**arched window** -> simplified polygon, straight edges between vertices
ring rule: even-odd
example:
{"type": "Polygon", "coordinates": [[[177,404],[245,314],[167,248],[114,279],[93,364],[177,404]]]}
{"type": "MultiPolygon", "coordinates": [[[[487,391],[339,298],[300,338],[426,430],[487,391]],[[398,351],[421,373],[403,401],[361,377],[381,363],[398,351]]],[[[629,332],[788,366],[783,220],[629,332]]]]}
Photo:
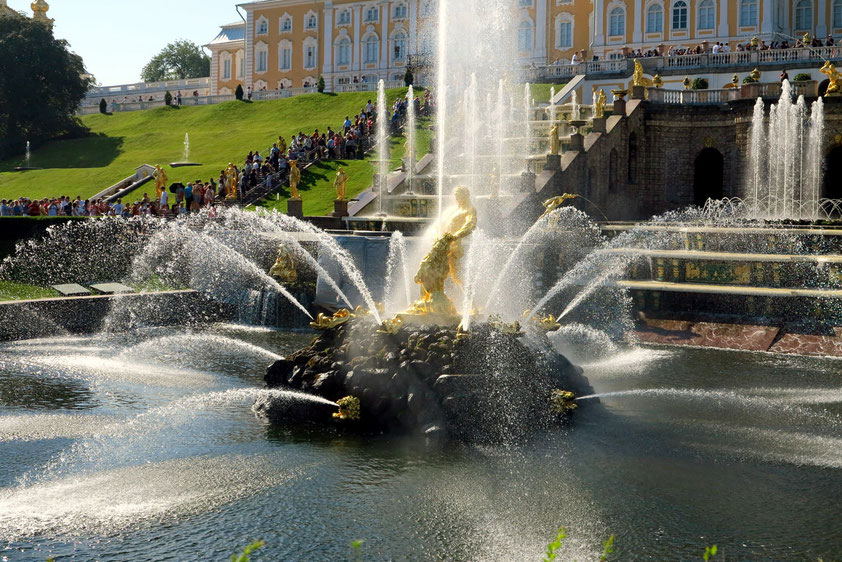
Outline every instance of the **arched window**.
{"type": "Polygon", "coordinates": [[[260,41],[255,47],[255,71],[259,73],[265,73],[268,69],[268,45],[260,41]]]}
{"type": "Polygon", "coordinates": [[[673,4],[672,15],[672,30],[686,30],[688,26],[688,10],[687,3],[683,0],[679,0],[673,4]]]}
{"type": "Polygon", "coordinates": [[[715,25],[716,10],[716,6],[713,0],[703,0],[699,5],[698,29],[703,30],[709,30],[714,29],[715,25]]]}
{"type": "Polygon", "coordinates": [[[739,13],[739,25],[745,27],[753,27],[758,25],[758,0],[740,0],[739,13]]]}
{"type": "Polygon", "coordinates": [[[261,35],[268,34],[268,21],[265,19],[261,19],[258,23],[257,35],[261,35]]]}
{"type": "Polygon", "coordinates": [[[292,67],[292,43],[288,40],[284,40],[279,43],[279,70],[284,71],[289,71],[292,67]]]}
{"type": "Polygon", "coordinates": [[[611,10],[609,17],[609,36],[620,36],[625,35],[625,12],[623,8],[619,7],[616,7],[611,10]]]}
{"type": "Polygon", "coordinates": [[[653,3],[647,8],[646,17],[646,33],[663,33],[663,7],[657,3],[653,3]]]}
{"type": "Polygon", "coordinates": [[[282,33],[287,32],[291,32],[293,24],[292,17],[287,15],[282,18],[280,28],[282,33]]]}
{"type": "Polygon", "coordinates": [[[801,31],[811,30],[813,26],[812,23],[813,16],[812,15],[812,0],[799,0],[795,6],[795,29],[801,31]]]}
{"type": "Polygon", "coordinates": [[[350,64],[351,54],[351,41],[349,37],[345,36],[340,39],[337,44],[337,50],[336,54],[337,64],[340,65],[346,66],[350,64]]]}
{"type": "Polygon", "coordinates": [[[532,51],[534,43],[534,30],[531,21],[524,20],[519,24],[518,31],[518,51],[523,52],[532,51]]]}
{"type": "Polygon", "coordinates": [[[836,29],[842,28],[842,0],[834,0],[832,6],[832,27],[836,29]]]}
{"type": "Polygon", "coordinates": [[[402,30],[395,34],[393,41],[393,60],[398,61],[405,60],[407,55],[407,35],[402,30]]]}
{"type": "Polygon", "coordinates": [[[313,30],[317,28],[317,18],[315,14],[312,14],[308,16],[306,24],[306,29],[309,30],[313,30]]]}
{"type": "Polygon", "coordinates": [[[364,39],[364,63],[369,64],[375,63],[377,62],[380,45],[379,37],[375,34],[371,34],[364,39]]]}

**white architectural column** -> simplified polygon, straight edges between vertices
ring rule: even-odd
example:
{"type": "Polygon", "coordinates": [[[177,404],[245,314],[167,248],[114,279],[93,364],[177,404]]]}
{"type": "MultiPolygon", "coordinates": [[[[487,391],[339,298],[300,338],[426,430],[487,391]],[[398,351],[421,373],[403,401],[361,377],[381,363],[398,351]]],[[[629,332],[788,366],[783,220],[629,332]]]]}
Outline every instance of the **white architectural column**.
{"type": "Polygon", "coordinates": [[[594,48],[603,46],[605,43],[605,38],[603,33],[605,25],[604,16],[604,0],[594,0],[594,4],[593,21],[594,29],[593,44],[594,48]]]}
{"type": "MultiPolygon", "coordinates": [[[[729,4],[728,0],[719,0],[718,3],[719,15],[718,36],[723,38],[730,37],[730,31],[728,23],[728,12],[729,4]]],[[[670,21],[669,16],[670,12],[665,7],[665,19],[664,26],[666,30],[670,21]]]]}
{"type": "Polygon", "coordinates": [[[633,35],[632,40],[634,43],[638,43],[642,42],[642,0],[635,0],[634,14],[633,25],[633,35]]]}
{"type": "Polygon", "coordinates": [[[413,55],[417,55],[417,14],[419,5],[418,0],[410,0],[408,4],[409,18],[409,37],[408,54],[413,55]]]}
{"type": "Polygon", "coordinates": [[[381,53],[380,70],[382,71],[387,69],[389,64],[389,36],[390,38],[389,28],[390,4],[386,1],[382,1],[381,6],[382,32],[381,43],[381,53]]]}
{"type": "Polygon", "coordinates": [[[244,58],[245,62],[244,83],[244,90],[253,85],[254,53],[254,14],[252,10],[248,10],[245,25],[245,41],[244,58]]]}
{"type": "Polygon", "coordinates": [[[324,44],[323,67],[322,75],[326,75],[332,73],[333,69],[332,61],[333,47],[332,43],[333,41],[333,3],[329,1],[325,3],[324,10],[325,17],[324,24],[324,44]]]}
{"type": "Polygon", "coordinates": [[[533,57],[542,59],[542,64],[546,64],[547,54],[547,40],[548,0],[538,0],[536,8],[536,44],[533,53],[533,57]]]}
{"type": "Polygon", "coordinates": [[[826,9],[827,11],[826,0],[818,0],[818,6],[816,22],[815,35],[820,38],[824,38],[828,34],[827,26],[826,9]]]}
{"type": "Polygon", "coordinates": [[[219,58],[219,52],[215,50],[212,50],[212,56],[210,70],[211,68],[210,77],[210,95],[217,95],[218,90],[219,72],[219,66],[220,62],[219,58]]]}
{"type": "Polygon", "coordinates": [[[361,70],[361,49],[362,37],[361,30],[362,10],[363,10],[362,6],[357,6],[352,13],[354,20],[354,37],[353,50],[354,54],[353,69],[357,71],[361,70]]]}

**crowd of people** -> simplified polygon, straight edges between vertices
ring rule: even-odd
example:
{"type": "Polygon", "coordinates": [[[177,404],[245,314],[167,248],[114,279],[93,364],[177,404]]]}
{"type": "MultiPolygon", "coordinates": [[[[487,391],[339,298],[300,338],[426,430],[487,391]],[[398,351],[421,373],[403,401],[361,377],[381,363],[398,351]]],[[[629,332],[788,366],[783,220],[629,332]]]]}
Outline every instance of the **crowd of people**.
{"type": "MultiPolygon", "coordinates": [[[[347,115],[338,127],[328,126],[326,131],[315,130],[310,135],[301,131],[291,136],[289,142],[281,135],[264,154],[257,150],[249,151],[240,167],[232,163],[220,172],[218,180],[196,180],[187,184],[175,183],[168,188],[162,185],[157,186],[151,198],[148,193],[130,204],[124,204],[121,198],[112,203],[105,199],[85,200],[78,196],[72,200],[68,196],[32,200],[27,198],[0,201],[0,216],[83,216],[90,217],[113,216],[152,216],[175,217],[215,206],[219,200],[241,201],[261,185],[268,192],[282,185],[288,178],[292,161],[302,165],[317,160],[346,159],[363,159],[366,150],[376,142],[378,107],[369,99],[365,106],[354,116],[347,115]]],[[[410,101],[401,97],[386,111],[391,134],[399,134],[406,122],[410,101]]],[[[430,115],[433,110],[433,99],[430,90],[425,90],[423,97],[416,97],[412,102],[418,116],[430,115]]]]}

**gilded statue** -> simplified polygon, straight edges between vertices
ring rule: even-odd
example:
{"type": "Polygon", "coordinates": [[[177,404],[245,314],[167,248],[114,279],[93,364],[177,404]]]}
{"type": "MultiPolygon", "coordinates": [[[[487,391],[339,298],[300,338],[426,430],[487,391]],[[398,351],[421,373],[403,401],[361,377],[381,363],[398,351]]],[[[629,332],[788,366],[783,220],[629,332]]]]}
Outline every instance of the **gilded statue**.
{"type": "Polygon", "coordinates": [[[761,75],[761,73],[758,68],[754,68],[749,74],[752,79],[756,82],[759,82],[761,75]]]}
{"type": "Polygon", "coordinates": [[[299,280],[294,257],[283,245],[279,250],[278,256],[276,261],[269,271],[269,275],[278,279],[281,283],[290,284],[295,284],[299,280]]]}
{"type": "Polygon", "coordinates": [[[155,180],[155,186],[157,195],[157,199],[160,199],[162,192],[166,189],[167,177],[166,173],[160,165],[156,165],[153,173],[153,177],[155,180]]]}
{"type": "Polygon", "coordinates": [[[462,240],[475,230],[477,223],[477,213],[471,202],[469,189],[463,186],[457,186],[454,191],[454,197],[458,206],[444,219],[443,226],[444,232],[421,263],[414,280],[420,287],[421,299],[414,304],[409,312],[455,315],[456,311],[451,301],[444,292],[445,282],[450,276],[456,284],[461,284],[458,273],[459,265],[464,254],[462,240]]]}
{"type": "Polygon", "coordinates": [[[594,93],[596,97],[594,104],[594,118],[603,118],[605,110],[606,102],[606,96],[603,89],[600,89],[598,93],[596,91],[596,87],[594,87],[594,93]]]}
{"type": "Polygon", "coordinates": [[[289,182],[291,195],[291,199],[300,200],[301,198],[298,191],[298,186],[301,180],[301,172],[297,165],[297,160],[291,160],[290,163],[289,182]]]}
{"type": "Polygon", "coordinates": [[[337,201],[344,201],[346,198],[346,183],[348,179],[348,175],[347,174],[342,167],[339,167],[336,176],[334,183],[334,186],[336,190],[337,196],[337,201]]]}
{"type": "Polygon", "coordinates": [[[560,151],[560,142],[558,124],[553,124],[550,130],[549,137],[550,135],[550,153],[553,155],[558,155],[560,151]]]}
{"type": "Polygon", "coordinates": [[[633,85],[638,86],[653,87],[653,82],[649,79],[644,77],[644,70],[642,65],[638,59],[635,59],[634,62],[633,85]]]}
{"type": "Polygon", "coordinates": [[[233,163],[229,163],[225,173],[227,189],[228,193],[226,199],[237,199],[238,177],[237,170],[233,163]]]}
{"type": "Polygon", "coordinates": [[[310,323],[310,326],[319,330],[326,330],[333,329],[347,322],[356,316],[348,310],[344,308],[337,311],[334,315],[330,316],[323,313],[319,313],[315,321],[310,323]]]}
{"type": "Polygon", "coordinates": [[[560,196],[554,197],[547,200],[543,202],[543,206],[545,207],[545,211],[538,220],[548,216],[553,211],[564,204],[566,201],[574,199],[578,197],[578,195],[574,194],[565,193],[560,196]]]}
{"type": "Polygon", "coordinates": [[[840,74],[836,69],[835,64],[827,60],[820,70],[823,74],[827,75],[829,82],[826,92],[826,94],[838,94],[840,90],[840,85],[838,82],[840,74]]]}

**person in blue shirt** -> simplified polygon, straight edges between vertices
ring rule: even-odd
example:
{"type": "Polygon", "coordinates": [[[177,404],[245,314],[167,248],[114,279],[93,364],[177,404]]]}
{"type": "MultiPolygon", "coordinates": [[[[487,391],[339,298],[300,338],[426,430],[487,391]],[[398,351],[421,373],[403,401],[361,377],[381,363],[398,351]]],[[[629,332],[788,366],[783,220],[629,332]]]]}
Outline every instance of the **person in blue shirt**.
{"type": "Polygon", "coordinates": [[[185,206],[188,211],[191,207],[193,198],[192,193],[193,187],[192,183],[188,183],[184,190],[185,202],[185,206]]]}
{"type": "Polygon", "coordinates": [[[7,204],[7,200],[3,198],[1,202],[0,200],[0,216],[12,216],[12,208],[7,204]]]}

